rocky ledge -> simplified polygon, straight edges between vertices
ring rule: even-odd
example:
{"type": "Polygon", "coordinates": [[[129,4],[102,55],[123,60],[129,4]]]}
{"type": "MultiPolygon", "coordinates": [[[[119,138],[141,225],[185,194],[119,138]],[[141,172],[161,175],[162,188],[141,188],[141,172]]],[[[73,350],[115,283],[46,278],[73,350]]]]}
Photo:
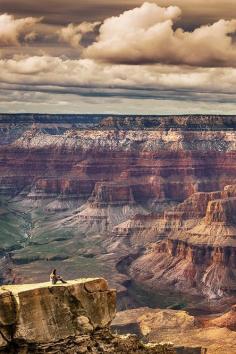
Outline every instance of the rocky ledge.
{"type": "Polygon", "coordinates": [[[8,354],[67,353],[105,353],[130,354],[135,353],[172,354],[176,353],[195,354],[206,353],[200,348],[175,348],[170,345],[151,344],[145,345],[139,341],[137,337],[133,335],[118,336],[111,333],[109,326],[115,316],[116,308],[116,291],[108,288],[107,282],[102,278],[72,280],[66,284],[53,286],[49,283],[21,285],[2,286],[0,290],[0,353],[8,354]]]}

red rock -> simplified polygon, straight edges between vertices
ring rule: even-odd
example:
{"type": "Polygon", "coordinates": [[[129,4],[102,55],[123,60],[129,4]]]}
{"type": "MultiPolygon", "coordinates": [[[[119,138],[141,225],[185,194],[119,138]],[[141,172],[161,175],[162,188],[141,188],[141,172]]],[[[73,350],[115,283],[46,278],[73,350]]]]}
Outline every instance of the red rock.
{"type": "MultiPolygon", "coordinates": [[[[161,242],[154,247],[146,254],[132,264],[131,269],[131,273],[134,278],[141,282],[145,282],[154,288],[156,283],[159,286],[172,286],[183,291],[197,292],[202,293],[209,297],[221,297],[225,294],[234,294],[236,287],[236,229],[235,224],[236,198],[232,197],[225,198],[225,189],[223,192],[207,193],[199,193],[195,194],[169,212],[165,212],[164,218],[172,222],[172,229],[168,239],[161,242]],[[195,218],[197,224],[192,227],[188,228],[189,219],[195,218]],[[177,220],[182,222],[181,227],[176,224],[180,231],[173,232],[177,220]],[[204,217],[204,210],[206,210],[206,216],[204,217]]],[[[234,188],[228,186],[226,189],[231,196],[234,188]]]]}
{"type": "Polygon", "coordinates": [[[210,224],[214,222],[219,222],[227,224],[235,224],[236,222],[236,198],[228,198],[226,199],[221,199],[210,201],[208,204],[205,220],[206,224],[210,224]]]}
{"type": "Polygon", "coordinates": [[[208,320],[204,323],[206,327],[213,327],[217,326],[218,327],[227,328],[231,330],[236,331],[236,305],[233,305],[230,310],[222,315],[211,320],[208,320]]]}

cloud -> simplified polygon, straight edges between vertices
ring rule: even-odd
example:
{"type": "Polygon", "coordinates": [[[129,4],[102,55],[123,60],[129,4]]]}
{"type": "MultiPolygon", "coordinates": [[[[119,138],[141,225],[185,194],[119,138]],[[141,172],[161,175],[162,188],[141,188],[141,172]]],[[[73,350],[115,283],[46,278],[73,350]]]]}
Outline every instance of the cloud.
{"type": "MultiPolygon", "coordinates": [[[[22,58],[16,56],[16,58],[7,60],[1,62],[5,71],[14,75],[28,75],[35,76],[35,74],[42,74],[50,72],[54,70],[60,63],[62,67],[62,62],[59,58],[46,56],[41,56],[28,57],[21,59],[22,58]]],[[[37,78],[35,78],[36,80],[37,82],[37,78]]]]}
{"type": "Polygon", "coordinates": [[[68,26],[61,29],[58,32],[59,39],[63,42],[67,43],[71,46],[75,48],[79,47],[84,34],[94,31],[95,27],[96,27],[101,23],[99,22],[92,22],[94,23],[88,22],[82,22],[81,24],[77,25],[71,23],[68,26]]]}
{"type": "Polygon", "coordinates": [[[138,100],[134,98],[119,97],[115,98],[107,97],[87,97],[70,94],[66,95],[62,94],[45,93],[41,93],[30,91],[26,92],[22,91],[5,91],[0,89],[0,112],[5,113],[21,112],[63,114],[77,113],[110,114],[156,114],[188,114],[192,113],[201,114],[217,114],[221,113],[226,114],[235,114],[235,105],[232,103],[203,102],[195,101],[177,101],[170,98],[169,100],[153,99],[138,100]]]}
{"type": "MultiPolygon", "coordinates": [[[[6,85],[10,89],[20,88],[24,90],[72,93],[91,96],[98,95],[106,95],[118,96],[121,94],[125,96],[148,97],[157,97],[161,95],[162,98],[172,96],[181,99],[188,96],[195,97],[202,94],[208,99],[208,94],[217,95],[225,95],[224,97],[230,100],[233,96],[235,92],[236,78],[236,69],[228,68],[199,68],[182,66],[164,65],[159,64],[138,66],[136,65],[120,65],[97,62],[91,59],[79,59],[75,60],[49,56],[43,56],[26,57],[16,56],[11,59],[0,60],[0,82],[2,87],[6,85]]],[[[212,96],[209,96],[209,100],[212,100],[212,96]]]]}
{"type": "Polygon", "coordinates": [[[19,45],[20,39],[22,38],[27,40],[32,39],[33,33],[32,29],[36,23],[40,22],[42,20],[39,18],[27,17],[25,18],[15,19],[14,16],[7,14],[3,14],[1,15],[0,16],[0,45],[4,46],[15,45],[19,45]]]}
{"type": "Polygon", "coordinates": [[[72,0],[62,1],[55,6],[53,1],[43,0],[37,2],[27,0],[6,0],[1,0],[1,10],[9,14],[0,15],[0,43],[1,47],[0,68],[0,91],[1,111],[25,111],[76,112],[89,112],[142,113],[215,112],[235,112],[236,88],[235,23],[236,13],[235,0],[208,0],[207,7],[205,0],[153,0],[142,5],[143,0],[91,0],[87,2],[72,0]],[[45,19],[40,22],[41,15],[45,19]]]}
{"type": "Polygon", "coordinates": [[[196,66],[236,66],[236,46],[231,36],[236,32],[236,20],[220,20],[210,25],[200,26],[190,33],[180,28],[174,29],[174,25],[181,14],[180,8],[171,6],[166,8],[160,7],[153,3],[146,2],[142,6],[126,12],[117,17],[113,17],[106,19],[100,28],[97,40],[84,51],[84,56],[113,63],[132,64],[157,63],[172,64],[180,64],[196,66]]]}
{"type": "MultiPolygon", "coordinates": [[[[101,20],[115,15],[116,16],[126,10],[142,5],[143,0],[92,0],[86,1],[70,0],[62,1],[42,0],[38,1],[26,0],[1,0],[1,11],[14,14],[18,17],[28,16],[29,12],[33,16],[37,17],[44,16],[46,23],[66,26],[69,23],[79,23],[86,20],[91,22],[101,20]]],[[[222,18],[229,19],[236,17],[236,11],[235,0],[206,0],[192,0],[152,0],[153,3],[156,3],[160,6],[179,6],[183,11],[183,22],[188,23],[194,21],[194,23],[212,23],[217,21],[222,18]]]]}
{"type": "Polygon", "coordinates": [[[236,69],[228,68],[197,68],[193,67],[156,64],[152,65],[119,65],[99,62],[89,59],[79,59],[75,60],[44,55],[46,56],[25,57],[17,56],[11,59],[0,60],[0,89],[1,111],[20,111],[61,112],[63,107],[64,112],[106,112],[160,114],[165,113],[195,112],[235,113],[235,103],[236,69]]]}

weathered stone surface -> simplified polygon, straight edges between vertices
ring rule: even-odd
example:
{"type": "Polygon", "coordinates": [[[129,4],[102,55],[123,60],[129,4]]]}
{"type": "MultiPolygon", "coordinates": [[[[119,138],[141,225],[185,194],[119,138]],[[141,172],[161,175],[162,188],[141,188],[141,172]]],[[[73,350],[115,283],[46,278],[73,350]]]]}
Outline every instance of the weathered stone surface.
{"type": "Polygon", "coordinates": [[[109,330],[104,330],[91,334],[93,335],[85,335],[43,345],[41,344],[37,346],[31,343],[24,347],[21,345],[16,345],[16,347],[11,349],[7,352],[3,350],[1,353],[6,354],[41,354],[45,353],[54,354],[64,354],[62,353],[71,354],[84,353],[99,354],[97,353],[106,354],[207,354],[206,350],[199,347],[191,348],[184,347],[182,346],[174,347],[170,344],[156,344],[152,343],[148,344],[144,344],[134,335],[113,335],[109,330]]]}
{"type": "Polygon", "coordinates": [[[37,285],[8,286],[4,287],[9,291],[2,291],[0,299],[1,303],[0,311],[1,317],[1,325],[3,329],[10,325],[14,326],[14,340],[21,340],[27,342],[36,342],[44,343],[57,341],[72,336],[76,336],[81,330],[90,331],[96,328],[106,328],[115,316],[116,300],[115,291],[108,289],[107,282],[103,279],[84,279],[86,280],[71,281],[66,284],[52,286],[48,283],[36,284],[37,285]]]}
{"type": "MultiPolygon", "coordinates": [[[[8,286],[1,290],[2,299],[6,301],[0,305],[10,312],[7,318],[3,317],[5,324],[1,323],[0,334],[0,353],[5,354],[38,354],[47,353],[52,354],[61,353],[73,354],[77,353],[138,354],[186,354],[190,353],[197,354],[205,353],[201,348],[190,349],[186,348],[175,348],[171,345],[151,344],[145,345],[134,335],[120,336],[111,334],[109,326],[115,315],[115,291],[108,288],[107,282],[103,279],[81,279],[76,281],[70,281],[66,284],[52,286],[48,283],[8,286]],[[15,307],[9,307],[6,295],[14,299],[15,307]],[[4,331],[7,327],[12,335],[5,338],[4,331]]],[[[1,308],[1,314],[5,314],[5,309],[1,308]]]]}
{"type": "Polygon", "coordinates": [[[177,336],[186,331],[192,329],[196,327],[196,321],[194,317],[188,314],[184,311],[179,311],[167,309],[152,309],[147,307],[141,308],[134,309],[118,312],[115,319],[113,320],[112,325],[115,329],[117,329],[123,333],[123,328],[136,324],[139,330],[134,332],[142,336],[148,336],[151,332],[155,331],[157,333],[176,333],[177,336]]]}
{"type": "Polygon", "coordinates": [[[114,317],[115,311],[115,291],[108,290],[107,283],[102,279],[95,279],[73,284],[48,287],[44,287],[26,292],[22,292],[18,294],[19,300],[19,321],[17,325],[16,337],[21,337],[22,331],[24,336],[24,332],[26,328],[26,338],[30,337],[33,340],[48,341],[53,338],[56,340],[70,336],[75,335],[77,330],[75,321],[77,317],[82,314],[88,317],[94,328],[102,328],[108,325],[114,317]],[[41,322],[45,323],[45,327],[41,326],[39,330],[36,325],[39,320],[41,314],[41,322]],[[31,313],[27,312],[27,308],[31,308],[31,313]],[[35,328],[35,333],[32,333],[32,328],[35,328]],[[90,291],[87,292],[86,285],[90,291]]]}
{"type": "Polygon", "coordinates": [[[8,291],[0,289],[0,326],[6,326],[14,324],[16,321],[17,313],[16,306],[16,302],[10,291],[8,291]]]}
{"type": "Polygon", "coordinates": [[[214,200],[208,203],[207,212],[206,211],[205,223],[210,224],[214,222],[219,222],[227,224],[235,224],[236,222],[235,212],[236,210],[236,198],[229,198],[225,199],[222,199],[214,200]]]}
{"type": "Polygon", "coordinates": [[[2,335],[1,333],[0,336],[0,354],[2,349],[3,351],[5,347],[6,348],[8,346],[8,342],[6,341],[2,335]]]}

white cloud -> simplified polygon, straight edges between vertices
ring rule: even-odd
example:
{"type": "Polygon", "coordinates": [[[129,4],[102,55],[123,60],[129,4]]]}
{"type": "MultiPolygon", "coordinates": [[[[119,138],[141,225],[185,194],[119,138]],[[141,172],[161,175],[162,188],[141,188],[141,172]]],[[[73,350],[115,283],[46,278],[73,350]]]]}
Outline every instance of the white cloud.
{"type": "Polygon", "coordinates": [[[175,6],[163,8],[153,3],[146,2],[141,7],[125,12],[119,16],[106,19],[102,25],[97,40],[84,51],[84,56],[99,60],[108,61],[114,63],[139,64],[148,63],[181,64],[196,66],[236,66],[236,45],[230,36],[236,32],[236,20],[220,20],[212,25],[202,26],[196,29],[192,32],[187,32],[180,28],[174,29],[174,24],[181,14],[180,8],[175,6]]]}
{"type": "Polygon", "coordinates": [[[43,90],[63,92],[67,93],[71,92],[91,95],[104,93],[116,96],[121,92],[126,96],[140,96],[151,97],[161,95],[169,95],[184,96],[203,93],[207,97],[206,93],[211,94],[231,95],[235,93],[236,77],[236,69],[228,68],[200,68],[159,64],[153,65],[121,65],[102,63],[89,59],[80,59],[76,60],[47,56],[24,57],[16,56],[11,59],[0,60],[0,82],[4,85],[12,85],[12,89],[19,86],[25,89],[39,91],[43,90]]]}
{"type": "Polygon", "coordinates": [[[59,39],[64,42],[67,43],[73,47],[76,48],[80,46],[81,38],[82,40],[83,35],[89,32],[92,32],[96,26],[100,24],[100,22],[92,22],[94,23],[86,22],[82,22],[81,24],[77,25],[71,23],[68,26],[63,28],[58,31],[59,39]]]}
{"type": "Polygon", "coordinates": [[[148,113],[152,114],[171,113],[205,113],[236,113],[235,104],[236,69],[228,68],[200,68],[181,66],[154,64],[156,65],[119,65],[99,62],[89,59],[82,59],[74,60],[48,56],[22,57],[16,56],[11,59],[0,60],[0,91],[1,111],[20,111],[24,110],[46,112],[86,112],[148,113]]]}
{"type": "Polygon", "coordinates": [[[7,14],[3,14],[1,15],[0,16],[0,45],[4,46],[13,45],[19,45],[20,38],[21,36],[27,40],[29,40],[28,39],[30,35],[32,39],[32,29],[36,24],[37,23],[41,21],[41,19],[39,18],[29,17],[17,19],[14,18],[14,16],[7,14]]]}

